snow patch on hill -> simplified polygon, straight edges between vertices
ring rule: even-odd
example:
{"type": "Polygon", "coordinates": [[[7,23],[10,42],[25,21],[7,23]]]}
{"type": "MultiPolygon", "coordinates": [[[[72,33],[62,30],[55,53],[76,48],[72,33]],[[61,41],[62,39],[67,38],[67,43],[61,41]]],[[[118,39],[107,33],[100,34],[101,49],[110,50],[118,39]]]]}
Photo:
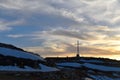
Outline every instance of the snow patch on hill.
{"type": "Polygon", "coordinates": [[[60,63],[57,63],[57,67],[58,66],[62,67],[60,66],[65,67],[72,67],[79,68],[83,66],[91,69],[94,69],[102,71],[109,71],[120,72],[120,68],[116,67],[111,67],[107,66],[99,65],[89,63],[79,64],[81,63],[71,62],[64,62],[60,63]]]}
{"type": "Polygon", "coordinates": [[[51,67],[45,66],[47,65],[40,64],[40,69],[36,69],[26,66],[23,68],[22,68],[15,66],[0,66],[0,71],[17,71],[30,72],[46,72],[59,71],[59,69],[51,67]]]}
{"type": "Polygon", "coordinates": [[[5,56],[11,56],[21,58],[23,58],[35,60],[45,60],[43,58],[33,54],[27,52],[15,50],[13,49],[4,48],[0,47],[0,54],[1,54],[5,56]]]}
{"type": "Polygon", "coordinates": [[[59,71],[59,69],[51,67],[45,66],[47,65],[39,64],[41,68],[42,69],[39,71],[43,72],[48,72],[55,71],[59,71]]]}
{"type": "Polygon", "coordinates": [[[99,65],[92,64],[88,63],[85,63],[82,65],[88,68],[94,69],[102,71],[115,71],[120,72],[120,68],[116,67],[112,67],[99,65]]]}
{"type": "Polygon", "coordinates": [[[105,76],[95,75],[91,75],[89,76],[95,80],[120,80],[120,78],[113,78],[115,79],[105,76]]]}

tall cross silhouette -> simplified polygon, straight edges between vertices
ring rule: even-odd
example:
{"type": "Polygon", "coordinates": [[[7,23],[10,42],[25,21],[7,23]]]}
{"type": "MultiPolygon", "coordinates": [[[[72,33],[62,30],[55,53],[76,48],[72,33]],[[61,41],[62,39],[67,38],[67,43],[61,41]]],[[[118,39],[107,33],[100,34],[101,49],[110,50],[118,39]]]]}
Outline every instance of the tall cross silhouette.
{"type": "Polygon", "coordinates": [[[80,43],[79,45],[79,41],[77,41],[77,53],[76,57],[80,57],[79,51],[80,53],[79,47],[80,43]]]}

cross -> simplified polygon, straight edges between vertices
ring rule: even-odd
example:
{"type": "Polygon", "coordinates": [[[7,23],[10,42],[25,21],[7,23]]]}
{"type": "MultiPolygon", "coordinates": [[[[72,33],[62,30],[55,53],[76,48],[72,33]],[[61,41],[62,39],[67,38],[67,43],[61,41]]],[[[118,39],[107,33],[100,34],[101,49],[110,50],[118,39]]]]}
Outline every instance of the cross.
{"type": "Polygon", "coordinates": [[[80,57],[79,52],[80,52],[79,47],[80,43],[79,45],[79,41],[77,41],[77,53],[76,57],[80,57]]]}

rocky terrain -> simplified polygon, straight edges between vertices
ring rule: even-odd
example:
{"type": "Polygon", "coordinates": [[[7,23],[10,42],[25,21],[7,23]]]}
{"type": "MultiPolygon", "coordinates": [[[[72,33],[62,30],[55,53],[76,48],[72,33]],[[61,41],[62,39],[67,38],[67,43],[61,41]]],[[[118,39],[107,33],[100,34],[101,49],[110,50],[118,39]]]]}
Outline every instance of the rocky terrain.
{"type": "Polygon", "coordinates": [[[56,62],[55,63],[57,67],[58,68],[60,69],[63,76],[60,77],[64,78],[66,79],[60,79],[63,80],[120,80],[120,61],[108,59],[106,58],[100,58],[84,57],[78,57],[80,58],[73,57],[67,58],[69,57],[65,58],[66,57],[62,58],[46,58],[46,60],[50,63],[56,62]]]}

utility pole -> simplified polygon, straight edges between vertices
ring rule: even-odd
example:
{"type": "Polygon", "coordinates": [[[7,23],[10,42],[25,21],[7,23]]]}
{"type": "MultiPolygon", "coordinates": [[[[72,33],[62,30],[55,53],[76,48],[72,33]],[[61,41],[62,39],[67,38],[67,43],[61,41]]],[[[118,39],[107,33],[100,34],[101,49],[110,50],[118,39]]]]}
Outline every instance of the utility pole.
{"type": "Polygon", "coordinates": [[[80,57],[79,51],[80,53],[79,47],[80,43],[79,45],[79,41],[77,41],[77,53],[76,57],[80,57]]]}

